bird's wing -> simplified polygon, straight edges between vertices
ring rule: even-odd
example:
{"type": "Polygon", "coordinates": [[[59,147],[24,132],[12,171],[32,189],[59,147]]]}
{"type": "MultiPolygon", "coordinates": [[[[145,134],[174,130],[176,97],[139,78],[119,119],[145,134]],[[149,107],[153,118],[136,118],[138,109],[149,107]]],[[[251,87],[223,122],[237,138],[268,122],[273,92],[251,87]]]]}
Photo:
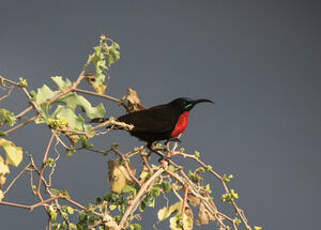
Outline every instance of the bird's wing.
{"type": "Polygon", "coordinates": [[[149,109],[133,112],[122,116],[117,119],[120,121],[125,122],[125,123],[134,125],[134,130],[132,130],[136,132],[153,133],[162,133],[169,132],[173,129],[175,125],[175,120],[174,122],[173,117],[168,108],[164,105],[158,105],[160,106],[156,106],[149,109]]]}

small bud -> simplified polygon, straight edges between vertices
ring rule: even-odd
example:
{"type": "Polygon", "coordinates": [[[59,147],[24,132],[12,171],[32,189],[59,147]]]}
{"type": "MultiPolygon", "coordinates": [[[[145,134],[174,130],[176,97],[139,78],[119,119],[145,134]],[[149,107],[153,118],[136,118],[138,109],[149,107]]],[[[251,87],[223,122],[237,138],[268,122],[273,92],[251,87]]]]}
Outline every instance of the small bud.
{"type": "Polygon", "coordinates": [[[235,224],[238,225],[242,222],[241,221],[239,218],[235,218],[234,221],[235,224]]]}
{"type": "Polygon", "coordinates": [[[238,193],[235,192],[234,189],[231,189],[230,193],[232,198],[238,199],[239,198],[238,193]]]}
{"type": "Polygon", "coordinates": [[[27,80],[22,78],[21,76],[19,79],[19,86],[23,88],[23,87],[27,87],[28,85],[27,80]]]}
{"type": "Polygon", "coordinates": [[[100,37],[101,42],[102,41],[106,41],[107,38],[103,33],[100,37]]]}
{"type": "Polygon", "coordinates": [[[207,165],[206,170],[208,171],[212,170],[212,166],[211,165],[207,165]]]}

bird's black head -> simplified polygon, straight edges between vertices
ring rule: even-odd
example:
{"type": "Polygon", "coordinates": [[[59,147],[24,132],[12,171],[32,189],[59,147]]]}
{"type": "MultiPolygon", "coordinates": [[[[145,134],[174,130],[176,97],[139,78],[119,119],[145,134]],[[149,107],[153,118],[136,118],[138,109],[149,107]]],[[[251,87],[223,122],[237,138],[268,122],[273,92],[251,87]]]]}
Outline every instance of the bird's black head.
{"type": "Polygon", "coordinates": [[[200,103],[205,102],[213,103],[214,105],[214,102],[208,99],[200,99],[194,100],[188,97],[181,97],[176,99],[171,102],[169,102],[181,111],[179,112],[190,111],[196,104],[200,103]]]}

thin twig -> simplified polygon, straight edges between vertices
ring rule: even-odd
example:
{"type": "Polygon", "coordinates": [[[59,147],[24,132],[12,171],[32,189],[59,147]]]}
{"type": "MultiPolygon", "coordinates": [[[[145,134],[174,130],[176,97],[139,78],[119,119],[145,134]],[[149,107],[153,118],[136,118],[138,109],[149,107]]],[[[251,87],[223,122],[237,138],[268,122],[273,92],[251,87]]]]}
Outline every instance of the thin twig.
{"type": "Polygon", "coordinates": [[[85,94],[101,97],[108,100],[118,103],[119,103],[119,104],[124,106],[123,102],[122,101],[122,100],[116,98],[108,95],[102,94],[97,93],[92,91],[84,90],[77,88],[73,90],[73,91],[85,94]]]}
{"type": "Polygon", "coordinates": [[[7,82],[11,84],[16,86],[20,86],[19,83],[16,82],[6,78],[1,75],[0,76],[0,80],[4,82],[7,82]]]}
{"type": "Polygon", "coordinates": [[[14,207],[28,209],[31,207],[28,205],[21,204],[9,202],[4,201],[0,201],[0,205],[2,205],[14,207]]]}
{"type": "Polygon", "coordinates": [[[15,117],[16,119],[20,119],[22,117],[27,113],[33,109],[33,106],[28,106],[28,107],[17,115],[15,117]]]}
{"type": "Polygon", "coordinates": [[[70,132],[70,134],[85,135],[88,139],[89,135],[87,132],[85,132],[81,131],[72,129],[66,129],[56,128],[56,130],[63,133],[64,134],[68,134],[68,136],[70,132]]]}
{"type": "Polygon", "coordinates": [[[3,95],[0,99],[0,101],[3,100],[11,95],[12,91],[16,88],[16,86],[13,86],[9,87],[9,89],[6,95],[3,95]]]}
{"type": "Polygon", "coordinates": [[[40,200],[43,200],[40,192],[41,185],[42,179],[44,172],[44,168],[45,170],[46,163],[48,156],[49,151],[52,144],[53,140],[55,136],[56,131],[54,130],[49,140],[49,142],[46,149],[43,159],[42,164],[40,171],[40,173],[38,182],[37,193],[35,193],[39,196],[40,200]]]}
{"type": "Polygon", "coordinates": [[[20,123],[12,128],[5,131],[6,134],[8,134],[15,131],[16,130],[28,124],[32,121],[36,119],[39,115],[35,115],[37,116],[34,116],[25,121],[21,123],[20,123]]]}
{"type": "Polygon", "coordinates": [[[184,196],[183,203],[181,209],[181,215],[182,217],[181,221],[183,222],[184,220],[185,210],[187,202],[188,193],[189,189],[188,185],[186,186],[185,187],[184,192],[184,196]]]}
{"type": "Polygon", "coordinates": [[[29,163],[28,165],[23,168],[11,182],[8,186],[7,188],[3,193],[4,196],[10,189],[13,185],[20,177],[30,166],[31,164],[29,163]]]}
{"type": "Polygon", "coordinates": [[[56,200],[62,197],[60,196],[54,196],[46,200],[44,200],[33,205],[30,205],[30,209],[29,207],[30,211],[31,211],[36,208],[40,206],[42,206],[47,203],[52,202],[50,201],[56,200]]]}

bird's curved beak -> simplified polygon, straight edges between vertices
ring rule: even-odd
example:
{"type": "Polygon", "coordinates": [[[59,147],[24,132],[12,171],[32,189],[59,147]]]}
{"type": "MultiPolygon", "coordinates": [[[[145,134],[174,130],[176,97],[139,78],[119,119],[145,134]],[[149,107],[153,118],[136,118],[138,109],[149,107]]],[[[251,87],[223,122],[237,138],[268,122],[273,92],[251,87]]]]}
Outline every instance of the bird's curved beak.
{"type": "Polygon", "coordinates": [[[208,99],[196,99],[198,100],[193,100],[192,103],[193,107],[194,106],[199,103],[208,102],[209,103],[216,104],[214,102],[208,99]]]}
{"type": "Polygon", "coordinates": [[[189,103],[185,108],[185,110],[189,111],[190,110],[197,104],[200,103],[206,102],[210,103],[215,104],[214,102],[208,99],[196,99],[198,100],[194,100],[189,103]]]}

